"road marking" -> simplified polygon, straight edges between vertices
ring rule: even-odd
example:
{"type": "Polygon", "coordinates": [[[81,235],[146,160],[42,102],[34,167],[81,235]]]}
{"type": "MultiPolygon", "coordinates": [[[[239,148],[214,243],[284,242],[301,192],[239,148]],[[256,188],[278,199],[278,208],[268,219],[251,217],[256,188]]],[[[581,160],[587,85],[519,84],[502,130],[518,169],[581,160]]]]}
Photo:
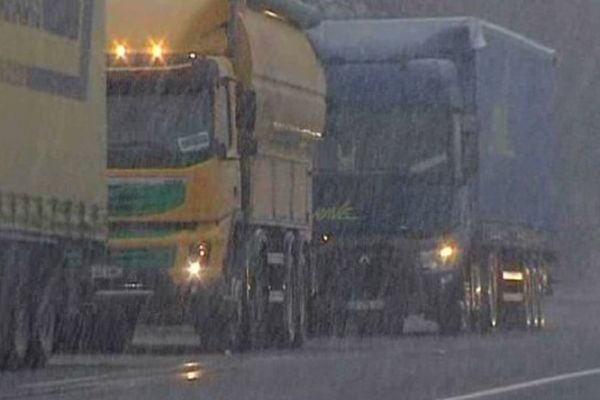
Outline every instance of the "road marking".
{"type": "Polygon", "coordinates": [[[75,384],[104,380],[105,379],[110,378],[114,375],[108,374],[93,376],[87,376],[76,378],[69,378],[65,379],[53,380],[31,383],[20,385],[20,388],[30,389],[43,388],[55,386],[59,386],[75,384]]]}
{"type": "Polygon", "coordinates": [[[478,399],[516,391],[558,382],[573,379],[596,375],[600,375],[600,368],[597,368],[570,373],[544,378],[510,385],[471,393],[457,396],[444,398],[438,400],[465,400],[478,399]]]}

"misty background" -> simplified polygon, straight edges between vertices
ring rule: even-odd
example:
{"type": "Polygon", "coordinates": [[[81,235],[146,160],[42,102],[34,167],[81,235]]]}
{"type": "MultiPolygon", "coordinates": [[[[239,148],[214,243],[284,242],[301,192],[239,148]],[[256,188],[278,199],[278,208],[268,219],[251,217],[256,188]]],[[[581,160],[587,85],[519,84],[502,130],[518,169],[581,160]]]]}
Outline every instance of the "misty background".
{"type": "Polygon", "coordinates": [[[561,255],[559,269],[556,274],[560,279],[568,276],[590,276],[600,270],[600,263],[596,262],[600,255],[600,129],[600,0],[382,0],[304,0],[319,8],[328,18],[395,17],[477,16],[510,29],[557,50],[557,81],[555,103],[555,124],[558,136],[560,161],[557,173],[559,209],[558,234],[561,255]],[[567,270],[577,274],[566,274],[567,270]]]}

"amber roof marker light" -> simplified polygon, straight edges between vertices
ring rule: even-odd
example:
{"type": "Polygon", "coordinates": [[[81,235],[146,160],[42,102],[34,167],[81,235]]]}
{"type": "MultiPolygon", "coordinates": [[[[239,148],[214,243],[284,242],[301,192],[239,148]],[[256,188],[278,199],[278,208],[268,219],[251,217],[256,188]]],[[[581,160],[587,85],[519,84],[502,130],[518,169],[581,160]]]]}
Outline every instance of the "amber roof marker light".
{"type": "Polygon", "coordinates": [[[118,42],[115,42],[113,48],[113,54],[116,59],[121,61],[126,60],[128,52],[126,44],[118,42]]]}

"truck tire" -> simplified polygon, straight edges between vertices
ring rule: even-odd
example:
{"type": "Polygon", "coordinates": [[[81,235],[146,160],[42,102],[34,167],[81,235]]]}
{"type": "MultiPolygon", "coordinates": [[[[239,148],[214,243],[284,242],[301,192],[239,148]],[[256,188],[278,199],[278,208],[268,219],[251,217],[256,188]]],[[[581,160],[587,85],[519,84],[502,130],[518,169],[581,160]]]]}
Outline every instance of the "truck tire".
{"type": "MultiPolygon", "coordinates": [[[[544,308],[544,299],[545,291],[543,283],[544,282],[536,281],[535,304],[535,308],[536,312],[535,316],[536,326],[537,329],[543,329],[545,326],[546,320],[544,308]]],[[[538,275],[539,280],[540,279],[538,275]]]]}
{"type": "Polygon", "coordinates": [[[525,269],[526,276],[526,280],[524,290],[525,294],[524,309],[524,314],[525,312],[522,328],[528,330],[533,328],[534,312],[534,297],[535,295],[533,291],[532,278],[531,270],[528,268],[525,269]]]}
{"type": "Polygon", "coordinates": [[[384,334],[395,337],[400,336],[404,333],[404,323],[406,316],[406,306],[397,307],[391,308],[386,305],[384,317],[384,334]]]}
{"type": "Polygon", "coordinates": [[[232,286],[233,296],[232,307],[227,324],[228,340],[228,345],[226,350],[237,352],[241,352],[249,350],[251,346],[249,338],[249,331],[248,318],[249,312],[246,295],[247,281],[244,273],[242,279],[233,279],[232,286]]]}
{"type": "Polygon", "coordinates": [[[383,333],[393,337],[402,335],[404,331],[404,321],[407,316],[408,302],[408,283],[406,277],[402,276],[400,282],[391,289],[395,292],[385,298],[383,329],[383,333]]]}
{"type": "Polygon", "coordinates": [[[483,278],[481,284],[481,291],[480,308],[477,317],[477,324],[476,328],[477,332],[484,334],[489,333],[498,326],[498,315],[499,311],[498,302],[498,266],[495,257],[490,254],[486,261],[485,266],[481,267],[480,276],[483,278]]]}
{"type": "MultiPolygon", "coordinates": [[[[11,303],[9,293],[7,257],[7,251],[0,246],[0,321],[3,321],[0,324],[0,372],[8,367],[8,359],[12,350],[10,345],[11,325],[11,303]]],[[[4,245],[1,242],[0,245],[4,245]]]]}
{"type": "Polygon", "coordinates": [[[226,321],[227,342],[224,351],[243,352],[249,350],[251,346],[249,335],[249,325],[248,286],[248,275],[246,272],[246,265],[245,261],[247,253],[242,245],[243,241],[243,229],[239,224],[235,229],[233,237],[233,250],[231,264],[233,267],[230,273],[230,282],[229,282],[232,300],[229,305],[227,312],[228,317],[226,321]]]}
{"type": "Polygon", "coordinates": [[[44,367],[46,363],[52,355],[54,348],[54,343],[56,331],[56,311],[54,306],[50,303],[49,305],[44,307],[38,314],[33,324],[33,334],[28,347],[25,362],[27,366],[34,369],[44,367]]]}
{"type": "Polygon", "coordinates": [[[30,305],[33,281],[31,280],[28,260],[31,253],[31,246],[23,243],[13,242],[0,242],[0,369],[17,369],[25,366],[25,360],[31,336],[30,328],[31,316],[31,309],[30,305]]]}
{"type": "Polygon", "coordinates": [[[487,280],[485,279],[484,268],[486,268],[481,266],[480,261],[472,262],[469,267],[469,286],[470,302],[471,306],[469,311],[468,320],[470,331],[477,333],[483,333],[487,332],[487,322],[489,319],[488,299],[486,295],[487,289],[487,280]]]}
{"type": "Polygon", "coordinates": [[[467,319],[464,302],[464,295],[460,287],[456,287],[450,292],[446,298],[447,300],[440,308],[438,318],[439,330],[441,334],[446,336],[459,334],[463,330],[466,325],[467,319]]]}
{"type": "Polygon", "coordinates": [[[295,348],[301,347],[306,339],[307,335],[307,300],[309,296],[309,281],[307,278],[310,257],[309,252],[309,246],[302,240],[296,239],[296,261],[294,289],[295,293],[294,297],[295,301],[294,305],[295,309],[294,321],[295,327],[295,337],[291,344],[295,348]]]}
{"type": "Polygon", "coordinates": [[[5,360],[5,367],[11,369],[17,369],[26,366],[26,361],[27,353],[32,336],[31,331],[32,308],[31,305],[31,286],[28,290],[28,284],[32,285],[33,283],[30,279],[28,256],[31,250],[23,244],[14,244],[12,256],[9,261],[5,266],[7,275],[7,291],[12,307],[9,307],[7,353],[5,360]]]}
{"type": "Polygon", "coordinates": [[[448,304],[440,316],[438,320],[440,332],[441,334],[446,336],[451,335],[456,335],[460,333],[462,329],[463,321],[463,308],[462,303],[459,299],[455,299],[448,304]]]}
{"type": "Polygon", "coordinates": [[[13,316],[10,325],[10,331],[9,336],[11,341],[9,345],[11,350],[8,361],[8,368],[13,369],[17,369],[26,365],[27,352],[31,336],[30,327],[30,323],[31,317],[28,304],[18,303],[13,311],[13,316]]]}
{"type": "Polygon", "coordinates": [[[344,310],[334,313],[333,318],[333,335],[338,338],[344,338],[346,335],[346,328],[349,317],[348,312],[344,310]]]}
{"type": "Polygon", "coordinates": [[[260,232],[255,235],[248,257],[249,264],[245,271],[248,275],[249,290],[248,297],[248,313],[249,335],[250,347],[254,350],[260,350],[266,348],[269,341],[269,318],[268,295],[269,291],[267,278],[266,274],[267,270],[267,247],[266,240],[262,239],[260,232]]]}
{"type": "Polygon", "coordinates": [[[195,294],[190,297],[190,307],[194,311],[192,322],[199,341],[202,351],[215,352],[219,352],[229,350],[233,350],[236,335],[234,323],[234,301],[225,301],[219,292],[217,291],[210,293],[205,293],[195,294]]]}
{"type": "Polygon", "coordinates": [[[489,272],[489,277],[488,298],[490,313],[489,319],[492,329],[496,329],[500,321],[500,279],[498,259],[495,257],[490,261],[489,272]]]}
{"type": "Polygon", "coordinates": [[[57,304],[60,294],[59,289],[63,273],[63,253],[53,246],[43,246],[38,253],[31,256],[29,264],[35,265],[35,259],[39,259],[36,270],[31,275],[34,280],[45,283],[31,297],[31,305],[30,338],[26,358],[26,365],[31,368],[40,368],[44,366],[54,351],[55,339],[57,332],[57,304]]]}
{"type": "Polygon", "coordinates": [[[310,323],[309,327],[311,337],[322,336],[330,336],[334,334],[334,323],[333,319],[334,313],[334,293],[332,292],[330,283],[332,272],[329,264],[322,262],[322,258],[317,259],[316,255],[311,261],[319,264],[314,266],[315,280],[310,299],[309,319],[310,323]]]}
{"type": "Polygon", "coordinates": [[[96,310],[95,319],[93,322],[93,330],[91,340],[91,350],[102,353],[123,353],[132,340],[135,330],[135,321],[131,321],[125,309],[117,304],[100,304],[96,310]]]}
{"type": "Polygon", "coordinates": [[[508,309],[509,318],[512,317],[513,327],[519,330],[528,330],[531,326],[531,321],[530,306],[526,301],[521,304],[508,309]]]}
{"type": "Polygon", "coordinates": [[[284,347],[293,347],[296,340],[297,330],[297,312],[298,314],[297,296],[299,295],[297,270],[299,265],[298,258],[299,252],[295,243],[295,238],[292,233],[288,233],[284,240],[284,265],[285,271],[284,294],[284,301],[282,311],[282,322],[281,345],[284,347]]]}

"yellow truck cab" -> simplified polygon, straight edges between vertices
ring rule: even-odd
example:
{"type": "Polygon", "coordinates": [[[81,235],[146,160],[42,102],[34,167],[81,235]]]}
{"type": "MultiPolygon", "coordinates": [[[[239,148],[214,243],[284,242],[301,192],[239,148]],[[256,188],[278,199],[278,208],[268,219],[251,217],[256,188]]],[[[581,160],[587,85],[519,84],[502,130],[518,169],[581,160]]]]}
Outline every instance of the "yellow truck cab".
{"type": "MultiPolygon", "coordinates": [[[[193,323],[203,343],[210,347],[263,347],[273,343],[300,344],[304,328],[305,262],[311,228],[311,145],[323,134],[325,111],[325,86],[323,72],[301,26],[316,22],[312,9],[295,1],[259,1],[193,0],[186,1],[108,0],[107,78],[109,222],[111,262],[119,272],[101,283],[108,289],[129,292],[146,289],[152,292],[147,308],[141,313],[141,322],[165,324],[193,323]]],[[[132,328],[125,328],[117,347],[122,347],[131,339],[132,328]]]]}

